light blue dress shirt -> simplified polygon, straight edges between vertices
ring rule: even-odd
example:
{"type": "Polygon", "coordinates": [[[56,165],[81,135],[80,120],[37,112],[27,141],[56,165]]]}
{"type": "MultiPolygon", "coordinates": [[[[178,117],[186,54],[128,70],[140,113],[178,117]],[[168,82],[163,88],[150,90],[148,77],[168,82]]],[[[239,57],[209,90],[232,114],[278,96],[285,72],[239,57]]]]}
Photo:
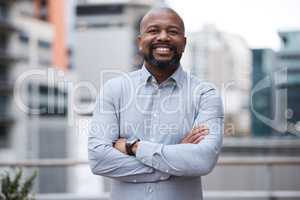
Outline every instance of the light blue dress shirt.
{"type": "Polygon", "coordinates": [[[94,174],[112,178],[112,184],[111,199],[117,200],[202,200],[201,176],[208,174],[215,166],[222,144],[224,116],[221,98],[213,85],[203,82],[188,74],[180,67],[164,83],[158,84],[155,79],[143,65],[141,69],[107,81],[100,92],[89,129],[88,146],[88,153],[91,170],[94,174]],[[112,147],[112,143],[121,137],[129,139],[136,138],[140,140],[135,157],[126,155],[112,147]],[[197,144],[179,144],[182,139],[192,128],[205,123],[209,129],[209,134],[197,144]]]}

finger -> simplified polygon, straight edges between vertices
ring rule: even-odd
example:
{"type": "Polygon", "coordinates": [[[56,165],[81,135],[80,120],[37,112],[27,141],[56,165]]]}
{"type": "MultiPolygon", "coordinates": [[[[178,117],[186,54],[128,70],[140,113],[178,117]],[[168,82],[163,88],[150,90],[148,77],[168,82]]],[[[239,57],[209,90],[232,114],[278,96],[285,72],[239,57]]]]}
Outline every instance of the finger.
{"type": "Polygon", "coordinates": [[[200,124],[202,125],[195,126],[194,128],[203,129],[203,128],[207,128],[208,127],[204,124],[200,124]]]}
{"type": "Polygon", "coordinates": [[[205,131],[203,130],[207,130],[202,127],[196,127],[192,129],[189,134],[185,136],[185,139],[190,140],[190,138],[199,133],[200,132],[205,131]]]}
{"type": "Polygon", "coordinates": [[[201,125],[196,127],[195,127],[183,138],[181,143],[191,143],[191,139],[193,141],[196,134],[201,133],[205,131],[209,131],[208,127],[205,125],[201,125]],[[193,139],[190,138],[194,137],[193,138],[193,139]]]}
{"type": "Polygon", "coordinates": [[[199,127],[193,130],[193,134],[191,135],[193,135],[197,134],[201,132],[207,131],[210,130],[206,127],[202,126],[200,127],[199,127]]]}
{"type": "Polygon", "coordinates": [[[201,126],[197,126],[196,130],[197,128],[197,131],[208,130],[209,128],[205,125],[199,125],[201,126]]]}
{"type": "Polygon", "coordinates": [[[201,128],[203,129],[199,129],[198,128],[197,133],[208,133],[209,131],[209,129],[207,128],[201,128]]]}
{"type": "Polygon", "coordinates": [[[199,131],[197,135],[199,136],[203,136],[201,135],[205,136],[209,134],[209,129],[203,129],[199,131]]]}
{"type": "Polygon", "coordinates": [[[195,134],[193,129],[192,131],[191,129],[191,131],[187,133],[187,135],[182,139],[185,140],[189,140],[189,138],[195,134]]]}
{"type": "Polygon", "coordinates": [[[205,139],[205,136],[201,136],[198,138],[194,141],[193,140],[193,144],[197,144],[204,139],[205,139]]]}
{"type": "Polygon", "coordinates": [[[205,136],[210,132],[207,130],[201,130],[203,131],[200,131],[196,134],[195,134],[191,137],[188,139],[193,142],[195,140],[201,136],[205,136]]]}
{"type": "Polygon", "coordinates": [[[201,131],[208,130],[210,129],[206,126],[202,126],[198,128],[197,130],[198,132],[201,131]]]}

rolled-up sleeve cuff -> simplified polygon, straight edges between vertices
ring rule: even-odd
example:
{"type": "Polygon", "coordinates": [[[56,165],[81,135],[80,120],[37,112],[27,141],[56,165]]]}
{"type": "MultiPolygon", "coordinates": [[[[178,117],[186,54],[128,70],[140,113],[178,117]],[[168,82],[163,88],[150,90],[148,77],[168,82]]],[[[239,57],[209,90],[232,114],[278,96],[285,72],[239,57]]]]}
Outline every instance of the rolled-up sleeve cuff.
{"type": "Polygon", "coordinates": [[[160,153],[163,145],[162,144],[154,143],[146,141],[142,141],[138,143],[138,145],[136,153],[136,158],[146,165],[151,166],[153,166],[153,155],[156,153],[160,153]]]}

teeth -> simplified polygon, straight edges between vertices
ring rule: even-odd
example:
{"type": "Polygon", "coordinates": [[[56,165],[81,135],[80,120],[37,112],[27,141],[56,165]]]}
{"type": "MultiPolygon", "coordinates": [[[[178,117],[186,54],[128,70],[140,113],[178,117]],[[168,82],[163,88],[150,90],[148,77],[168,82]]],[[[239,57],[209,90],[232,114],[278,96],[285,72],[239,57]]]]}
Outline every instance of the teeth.
{"type": "Polygon", "coordinates": [[[171,50],[169,48],[163,47],[160,47],[156,48],[157,51],[162,52],[168,52],[171,50]]]}

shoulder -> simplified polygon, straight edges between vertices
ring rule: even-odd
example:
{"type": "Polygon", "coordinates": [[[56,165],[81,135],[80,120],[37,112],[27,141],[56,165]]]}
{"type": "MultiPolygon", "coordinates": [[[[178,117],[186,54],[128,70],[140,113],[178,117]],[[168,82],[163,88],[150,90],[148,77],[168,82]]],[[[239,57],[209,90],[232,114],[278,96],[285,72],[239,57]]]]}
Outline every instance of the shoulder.
{"type": "Polygon", "coordinates": [[[213,117],[222,117],[224,116],[224,112],[222,98],[216,86],[211,82],[202,80],[197,77],[190,75],[190,79],[192,91],[192,97],[194,101],[195,104],[202,113],[206,115],[202,117],[208,118],[213,117]]]}
{"type": "Polygon", "coordinates": [[[110,79],[105,82],[101,90],[106,90],[106,94],[116,95],[121,94],[122,90],[126,89],[127,90],[133,87],[134,89],[134,86],[138,80],[139,76],[140,70],[135,70],[137,71],[127,72],[120,72],[119,75],[115,76],[115,77],[110,79]]]}
{"type": "Polygon", "coordinates": [[[133,81],[139,77],[140,70],[135,70],[137,71],[127,72],[119,72],[115,77],[110,79],[105,82],[105,85],[109,85],[107,86],[114,85],[112,86],[123,84],[130,81],[133,81]]]}
{"type": "Polygon", "coordinates": [[[216,85],[211,82],[203,80],[193,75],[189,74],[187,74],[187,85],[191,85],[188,87],[190,87],[193,94],[198,96],[199,94],[200,96],[206,93],[210,93],[219,94],[218,90],[216,86],[216,85]]]}

